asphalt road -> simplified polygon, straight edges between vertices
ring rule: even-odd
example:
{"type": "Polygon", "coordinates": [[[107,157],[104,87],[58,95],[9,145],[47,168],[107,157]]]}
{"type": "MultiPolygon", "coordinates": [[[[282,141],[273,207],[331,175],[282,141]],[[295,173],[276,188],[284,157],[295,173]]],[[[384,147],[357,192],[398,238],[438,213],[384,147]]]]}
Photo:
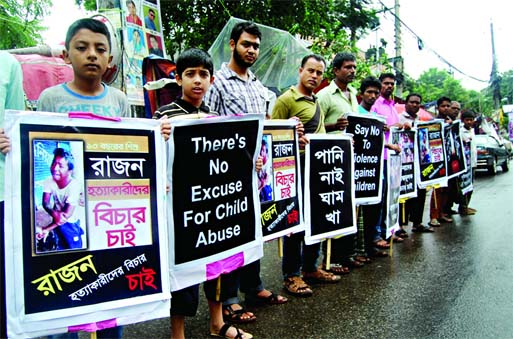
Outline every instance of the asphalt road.
{"type": "MultiPolygon", "coordinates": [[[[432,234],[411,234],[404,243],[394,244],[392,256],[388,258],[376,258],[374,262],[343,277],[339,284],[315,286],[312,298],[291,298],[287,304],[253,309],[258,318],[256,323],[240,326],[258,338],[477,338],[513,338],[513,171],[505,173],[499,171],[497,175],[492,177],[482,174],[477,176],[471,206],[479,210],[475,216],[454,216],[453,224],[445,224],[432,234]]],[[[266,243],[262,270],[264,282],[269,289],[282,293],[280,260],[278,256],[277,241],[266,243]]],[[[126,326],[123,338],[170,338],[169,318],[126,326]]],[[[209,338],[208,314],[205,299],[202,292],[198,316],[186,320],[186,338],[209,338]]],[[[423,220],[428,221],[428,208],[423,220]]],[[[89,337],[81,333],[80,338],[89,337]]]]}

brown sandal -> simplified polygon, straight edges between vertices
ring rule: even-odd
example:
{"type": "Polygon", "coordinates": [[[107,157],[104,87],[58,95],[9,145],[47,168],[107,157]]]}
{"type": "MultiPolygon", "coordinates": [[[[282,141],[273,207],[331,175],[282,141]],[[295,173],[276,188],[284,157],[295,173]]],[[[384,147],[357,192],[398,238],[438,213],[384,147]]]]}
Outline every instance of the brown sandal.
{"type": "Polygon", "coordinates": [[[312,272],[302,272],[303,278],[305,281],[313,283],[336,283],[340,281],[341,277],[330,272],[327,272],[321,269],[316,270],[318,271],[312,272]]]}
{"type": "Polygon", "coordinates": [[[294,277],[290,277],[285,279],[283,283],[285,290],[289,293],[296,296],[305,297],[312,296],[313,292],[309,285],[305,283],[301,277],[295,276],[294,277]]]}

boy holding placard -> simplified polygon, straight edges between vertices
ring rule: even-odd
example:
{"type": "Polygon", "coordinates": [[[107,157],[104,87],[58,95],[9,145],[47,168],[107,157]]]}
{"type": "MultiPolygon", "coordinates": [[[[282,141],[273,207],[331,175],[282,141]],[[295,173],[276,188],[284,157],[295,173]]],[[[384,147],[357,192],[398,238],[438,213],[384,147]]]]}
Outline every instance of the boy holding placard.
{"type": "MultiPolygon", "coordinates": [[[[211,57],[203,50],[192,48],[182,53],[178,58],[176,64],[176,81],[182,88],[182,97],[173,102],[158,109],[154,114],[154,118],[171,118],[196,114],[197,118],[218,114],[210,111],[203,101],[204,96],[214,79],[213,74],[213,63],[211,57]]],[[[224,323],[222,309],[222,301],[227,299],[227,292],[222,285],[219,298],[216,298],[217,279],[204,282],[204,290],[208,301],[210,316],[210,334],[217,337],[243,339],[251,339],[252,335],[228,324],[224,323]]],[[[180,290],[172,292],[171,323],[171,339],[181,339],[185,338],[184,328],[185,316],[195,316],[199,302],[199,285],[197,284],[180,290]]],[[[262,161],[260,157],[256,164],[257,171],[262,167],[262,161]]]]}

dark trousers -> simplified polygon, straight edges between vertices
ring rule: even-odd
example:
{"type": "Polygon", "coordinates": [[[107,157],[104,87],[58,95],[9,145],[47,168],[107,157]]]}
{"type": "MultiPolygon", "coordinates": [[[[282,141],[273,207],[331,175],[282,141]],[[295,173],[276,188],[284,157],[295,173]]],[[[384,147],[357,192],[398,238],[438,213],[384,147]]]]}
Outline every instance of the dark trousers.
{"type": "Polygon", "coordinates": [[[240,302],[238,295],[239,288],[242,293],[255,295],[263,289],[263,284],[260,277],[260,260],[257,260],[251,263],[222,276],[222,283],[227,287],[227,298],[224,299],[224,304],[228,305],[240,302]]]}
{"type": "Polygon", "coordinates": [[[282,269],[283,277],[284,279],[296,276],[300,276],[301,270],[305,272],[317,272],[317,261],[319,257],[320,243],[318,243],[311,245],[306,245],[304,242],[304,232],[300,232],[291,235],[283,237],[283,248],[282,269]]]}
{"type": "Polygon", "coordinates": [[[401,226],[407,226],[409,221],[412,221],[413,226],[417,226],[421,224],[423,219],[423,214],[426,196],[426,189],[417,189],[417,197],[408,199],[405,203],[401,205],[400,212],[400,222],[401,226]]]}

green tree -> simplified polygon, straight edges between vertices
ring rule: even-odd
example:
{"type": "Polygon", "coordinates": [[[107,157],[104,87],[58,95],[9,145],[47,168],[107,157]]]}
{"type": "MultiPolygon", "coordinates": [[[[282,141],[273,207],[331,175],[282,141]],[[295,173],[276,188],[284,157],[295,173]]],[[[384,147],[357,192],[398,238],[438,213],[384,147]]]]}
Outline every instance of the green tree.
{"type": "Polygon", "coordinates": [[[0,0],[0,30],[2,33],[0,39],[0,49],[11,49],[27,47],[31,47],[43,42],[41,32],[45,30],[40,21],[47,15],[52,4],[52,0],[0,0]]]}

